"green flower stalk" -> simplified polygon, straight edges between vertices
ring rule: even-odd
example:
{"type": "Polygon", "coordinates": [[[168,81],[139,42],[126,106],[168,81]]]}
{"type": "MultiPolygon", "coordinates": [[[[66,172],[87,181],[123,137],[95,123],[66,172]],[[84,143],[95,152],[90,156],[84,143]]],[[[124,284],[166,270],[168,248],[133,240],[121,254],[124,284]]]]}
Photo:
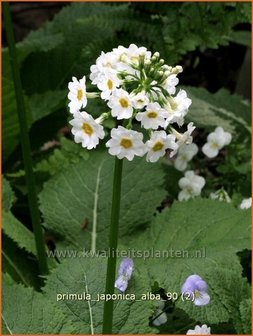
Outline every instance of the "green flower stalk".
{"type": "MultiPolygon", "coordinates": [[[[112,253],[117,250],[118,240],[118,233],[119,221],[120,209],[121,187],[122,173],[123,159],[119,160],[116,156],[115,161],[114,171],[113,190],[112,198],[111,215],[111,221],[109,237],[109,254],[107,267],[106,282],[106,294],[113,294],[114,292],[115,277],[116,269],[116,253],[112,253]]],[[[104,303],[103,328],[102,334],[112,334],[113,316],[113,307],[114,303],[112,299],[104,303]]]]}

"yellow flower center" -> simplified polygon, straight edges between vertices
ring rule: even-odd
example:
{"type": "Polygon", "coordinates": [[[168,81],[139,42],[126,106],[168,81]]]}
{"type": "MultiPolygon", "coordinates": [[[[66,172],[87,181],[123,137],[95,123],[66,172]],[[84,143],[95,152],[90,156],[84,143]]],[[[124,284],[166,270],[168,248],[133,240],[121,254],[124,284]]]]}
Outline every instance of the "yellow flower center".
{"type": "Polygon", "coordinates": [[[148,112],[147,116],[149,117],[147,118],[156,118],[157,117],[157,113],[153,111],[154,112],[148,112]]]}
{"type": "Polygon", "coordinates": [[[211,143],[211,148],[213,149],[217,149],[218,147],[219,146],[215,143],[211,143]]]}
{"type": "Polygon", "coordinates": [[[112,90],[113,86],[113,82],[109,79],[107,82],[107,86],[109,90],[112,90]]]}
{"type": "Polygon", "coordinates": [[[133,144],[131,139],[127,138],[122,138],[120,144],[120,145],[126,149],[133,147],[133,144]]]}
{"type": "Polygon", "coordinates": [[[164,146],[165,145],[161,142],[159,141],[158,140],[152,148],[152,150],[156,152],[156,151],[160,151],[164,146]]]}
{"type": "Polygon", "coordinates": [[[87,123],[83,123],[82,128],[85,134],[90,135],[94,134],[93,133],[93,128],[87,123]]]}
{"type": "Polygon", "coordinates": [[[178,106],[177,102],[171,97],[167,100],[169,100],[169,104],[171,108],[172,111],[177,110],[178,106]]]}
{"type": "Polygon", "coordinates": [[[83,90],[82,89],[78,89],[77,94],[77,99],[80,101],[82,99],[83,95],[83,90]]]}
{"type": "Polygon", "coordinates": [[[201,295],[199,291],[195,291],[194,296],[196,297],[194,298],[199,298],[201,295]]]}
{"type": "Polygon", "coordinates": [[[127,108],[129,106],[128,102],[125,98],[121,98],[119,101],[120,104],[122,108],[127,108]]]}

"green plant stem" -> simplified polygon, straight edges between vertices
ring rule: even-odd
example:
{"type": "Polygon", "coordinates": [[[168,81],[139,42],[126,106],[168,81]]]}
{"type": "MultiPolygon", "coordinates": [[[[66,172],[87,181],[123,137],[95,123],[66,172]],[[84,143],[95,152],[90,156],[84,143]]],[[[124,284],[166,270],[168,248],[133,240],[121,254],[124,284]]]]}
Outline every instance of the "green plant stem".
{"type": "Polygon", "coordinates": [[[48,270],[43,233],[40,221],[40,215],[38,207],[36,189],[35,180],[33,172],[30,141],[25,108],[24,99],[20,77],[18,66],[17,55],[13,30],[9,3],[2,3],[3,9],[4,23],[6,34],[9,50],[10,60],[15,91],[17,109],[20,129],[20,137],[25,171],[26,175],[26,183],[28,191],[28,197],[30,213],[32,222],[35,239],[38,260],[40,272],[43,275],[47,274],[48,270]]]}
{"type": "MultiPolygon", "coordinates": [[[[116,253],[118,241],[118,236],[119,218],[120,210],[121,188],[122,172],[123,160],[121,160],[116,157],[115,160],[114,172],[113,189],[112,201],[111,214],[111,221],[109,237],[109,252],[107,268],[106,281],[106,294],[113,294],[114,292],[115,275],[116,269],[116,253]]],[[[113,300],[109,300],[104,302],[103,327],[102,334],[112,334],[113,316],[113,300]]]]}

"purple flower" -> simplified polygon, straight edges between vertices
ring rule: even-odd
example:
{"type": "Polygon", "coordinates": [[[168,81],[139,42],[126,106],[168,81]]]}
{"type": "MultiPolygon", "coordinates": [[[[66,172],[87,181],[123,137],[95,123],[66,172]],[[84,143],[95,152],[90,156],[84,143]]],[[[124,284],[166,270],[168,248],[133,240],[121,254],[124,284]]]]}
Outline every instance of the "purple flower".
{"type": "Polygon", "coordinates": [[[121,261],[118,275],[118,277],[115,282],[115,288],[119,289],[121,292],[125,292],[125,289],[126,291],[128,285],[128,281],[130,280],[133,270],[133,260],[129,258],[125,258],[121,261]]]}
{"type": "Polygon", "coordinates": [[[194,274],[194,275],[189,276],[185,281],[182,287],[181,291],[183,295],[188,294],[190,294],[194,299],[194,304],[197,306],[203,306],[208,304],[210,300],[210,296],[206,292],[208,287],[205,281],[198,275],[194,274]]]}

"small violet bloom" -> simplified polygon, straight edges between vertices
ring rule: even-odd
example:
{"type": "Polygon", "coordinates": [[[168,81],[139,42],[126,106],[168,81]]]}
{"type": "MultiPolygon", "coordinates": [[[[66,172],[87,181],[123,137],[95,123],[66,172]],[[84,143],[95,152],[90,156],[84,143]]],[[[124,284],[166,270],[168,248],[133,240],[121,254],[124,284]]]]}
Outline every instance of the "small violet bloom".
{"type": "Polygon", "coordinates": [[[118,274],[118,277],[115,282],[115,288],[119,289],[121,292],[125,292],[127,288],[128,284],[128,282],[130,279],[132,275],[133,269],[133,260],[129,258],[125,258],[121,261],[118,274]]]}
{"type": "Polygon", "coordinates": [[[210,296],[206,293],[208,287],[205,281],[198,275],[195,274],[190,276],[185,280],[181,290],[183,294],[187,294],[185,293],[191,294],[194,300],[194,304],[197,306],[203,306],[208,304],[210,300],[210,296]]]}

